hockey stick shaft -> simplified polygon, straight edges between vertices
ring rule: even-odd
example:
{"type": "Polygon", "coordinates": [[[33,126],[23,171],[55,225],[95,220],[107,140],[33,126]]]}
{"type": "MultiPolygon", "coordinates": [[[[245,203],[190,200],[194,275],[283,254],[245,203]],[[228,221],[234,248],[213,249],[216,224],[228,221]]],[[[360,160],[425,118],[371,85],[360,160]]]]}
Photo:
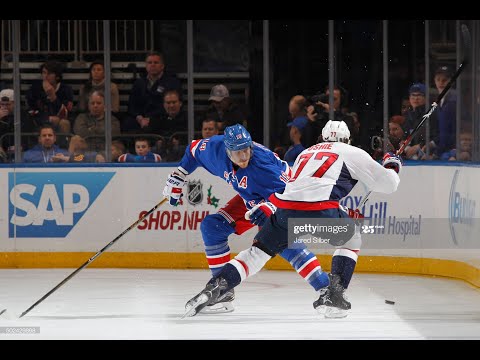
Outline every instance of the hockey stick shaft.
{"type": "Polygon", "coordinates": [[[48,297],[59,288],[67,282],[72,278],[84,268],[86,267],[121,238],[128,232],[135,227],[154,211],[169,199],[165,198],[161,201],[141,217],[125,230],[109,243],[68,276],[62,281],[32,305],[19,316],[20,318],[27,314],[34,308],[48,297]]]}
{"type": "MultiPolygon", "coordinates": [[[[397,156],[403,153],[405,149],[411,142],[415,135],[416,135],[427,119],[429,119],[432,114],[436,109],[443,98],[462,72],[466,65],[468,64],[471,51],[471,40],[469,31],[466,25],[462,24],[461,26],[462,36],[464,47],[464,57],[461,63],[454,74],[440,94],[437,97],[436,101],[432,103],[431,107],[427,113],[423,115],[421,120],[407,137],[400,147],[396,152],[397,156]]],[[[369,191],[362,200],[358,207],[358,209],[362,208],[368,200],[368,198],[372,191],[369,191]]]]}

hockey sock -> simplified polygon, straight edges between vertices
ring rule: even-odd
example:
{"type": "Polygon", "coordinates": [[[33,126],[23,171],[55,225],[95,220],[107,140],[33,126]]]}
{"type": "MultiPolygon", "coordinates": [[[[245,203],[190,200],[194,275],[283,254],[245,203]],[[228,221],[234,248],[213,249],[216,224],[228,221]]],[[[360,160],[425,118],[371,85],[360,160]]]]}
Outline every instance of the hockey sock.
{"type": "Polygon", "coordinates": [[[290,263],[301,277],[302,276],[317,292],[321,288],[328,286],[329,282],[328,275],[322,271],[321,266],[315,255],[306,249],[289,249],[287,248],[279,254],[290,263]]]}
{"type": "Polygon", "coordinates": [[[351,280],[356,264],[358,258],[357,254],[358,250],[342,249],[337,249],[333,255],[332,262],[331,273],[340,275],[341,279],[341,284],[346,290],[351,280]]]}
{"type": "Polygon", "coordinates": [[[205,251],[207,259],[208,264],[213,276],[215,277],[219,274],[222,269],[224,265],[230,261],[230,249],[227,241],[215,245],[205,246],[205,251]]]}

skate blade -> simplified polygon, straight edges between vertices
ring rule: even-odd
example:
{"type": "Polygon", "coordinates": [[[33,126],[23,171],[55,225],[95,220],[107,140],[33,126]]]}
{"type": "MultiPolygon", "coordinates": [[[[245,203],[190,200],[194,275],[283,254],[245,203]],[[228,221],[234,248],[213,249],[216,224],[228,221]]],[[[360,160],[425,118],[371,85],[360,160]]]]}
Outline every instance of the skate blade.
{"type": "Polygon", "coordinates": [[[216,314],[233,312],[234,310],[233,304],[230,302],[219,302],[221,303],[217,303],[210,306],[206,306],[199,311],[200,314],[216,314]]]}
{"type": "Polygon", "coordinates": [[[194,300],[190,302],[190,301],[186,304],[185,308],[185,312],[182,318],[189,317],[196,315],[198,307],[208,302],[209,298],[207,295],[202,293],[194,300]]]}
{"type": "Polygon", "coordinates": [[[333,307],[327,307],[327,308],[324,314],[325,318],[345,318],[349,314],[349,310],[345,310],[333,307]]]}

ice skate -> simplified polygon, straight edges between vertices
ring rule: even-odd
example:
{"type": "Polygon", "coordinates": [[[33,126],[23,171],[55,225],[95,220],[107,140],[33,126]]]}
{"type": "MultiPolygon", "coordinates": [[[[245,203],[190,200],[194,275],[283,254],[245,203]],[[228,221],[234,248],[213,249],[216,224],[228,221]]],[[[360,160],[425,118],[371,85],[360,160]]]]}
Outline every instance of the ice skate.
{"type": "Polygon", "coordinates": [[[233,301],[235,298],[235,293],[233,288],[229,290],[221,293],[217,300],[204,307],[200,311],[200,313],[205,314],[211,314],[228,313],[234,311],[233,301]]]}
{"type": "Polygon", "coordinates": [[[221,278],[217,278],[210,282],[209,282],[203,290],[198,294],[187,302],[185,306],[185,312],[182,318],[187,317],[195,316],[198,312],[208,305],[217,303],[222,289],[225,289],[227,286],[225,279],[221,278]]]}
{"type": "Polygon", "coordinates": [[[325,289],[321,289],[319,298],[313,304],[314,308],[321,314],[323,314],[327,318],[342,318],[347,316],[349,311],[351,307],[351,303],[347,299],[345,295],[345,290],[340,283],[340,276],[335,274],[336,275],[329,274],[330,282],[329,286],[325,289]]]}
{"type": "Polygon", "coordinates": [[[329,291],[328,287],[326,287],[319,290],[320,297],[319,295],[319,297],[313,304],[314,307],[319,314],[325,314],[327,304],[331,304],[331,301],[329,297],[329,291]]]}

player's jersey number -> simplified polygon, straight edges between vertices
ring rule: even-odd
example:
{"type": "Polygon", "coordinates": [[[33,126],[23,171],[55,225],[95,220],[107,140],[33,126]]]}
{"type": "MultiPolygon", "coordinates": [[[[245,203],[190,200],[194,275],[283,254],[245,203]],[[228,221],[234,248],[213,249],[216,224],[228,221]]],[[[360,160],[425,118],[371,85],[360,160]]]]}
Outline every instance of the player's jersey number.
{"type": "Polygon", "coordinates": [[[307,168],[309,169],[313,168],[311,167],[317,165],[312,163],[312,161],[323,161],[318,166],[311,176],[321,178],[338,158],[338,154],[327,152],[314,152],[310,153],[307,153],[300,156],[299,165],[293,177],[290,181],[291,182],[295,181],[304,169],[308,162],[310,161],[311,165],[307,168]]]}

